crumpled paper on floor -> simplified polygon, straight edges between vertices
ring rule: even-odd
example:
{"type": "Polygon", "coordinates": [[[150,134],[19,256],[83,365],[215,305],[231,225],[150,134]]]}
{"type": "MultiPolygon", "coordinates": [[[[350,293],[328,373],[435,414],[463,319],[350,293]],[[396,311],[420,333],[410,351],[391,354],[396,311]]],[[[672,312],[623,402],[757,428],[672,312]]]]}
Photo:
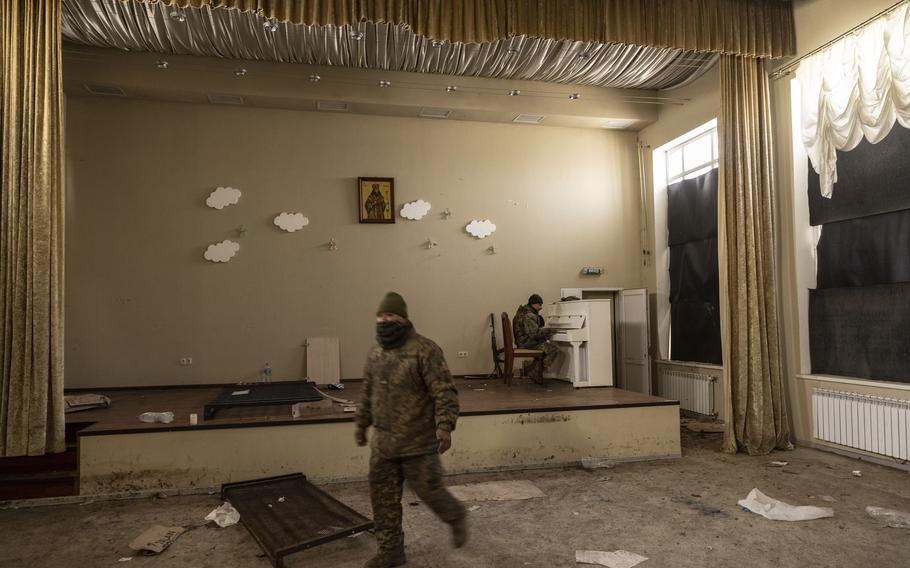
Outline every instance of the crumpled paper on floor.
{"type": "Polygon", "coordinates": [[[218,526],[223,528],[238,523],[240,518],[240,514],[229,502],[225,501],[222,505],[209,513],[205,518],[206,521],[214,521],[218,526]]]}
{"type": "Polygon", "coordinates": [[[833,509],[825,507],[805,506],[794,506],[767,496],[754,487],[745,499],[738,501],[739,505],[753,512],[771,520],[798,521],[810,520],[830,517],[834,516],[833,509]]]}
{"type": "Polygon", "coordinates": [[[875,519],[884,523],[887,527],[898,528],[905,528],[910,529],[910,513],[874,506],[867,506],[865,510],[868,515],[875,519]]]}
{"type": "Polygon", "coordinates": [[[646,560],[648,558],[634,553],[622,550],[617,550],[612,552],[596,551],[576,551],[576,563],[591,564],[596,564],[612,568],[631,568],[646,560]]]}

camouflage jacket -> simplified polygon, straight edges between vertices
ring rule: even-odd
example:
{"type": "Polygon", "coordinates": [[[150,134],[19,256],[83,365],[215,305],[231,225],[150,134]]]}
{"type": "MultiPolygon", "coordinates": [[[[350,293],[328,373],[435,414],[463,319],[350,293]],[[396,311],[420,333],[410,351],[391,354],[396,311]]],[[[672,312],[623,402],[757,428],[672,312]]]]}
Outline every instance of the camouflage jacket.
{"type": "Polygon", "coordinates": [[[518,308],[512,324],[515,343],[518,348],[533,348],[545,342],[551,337],[551,333],[547,330],[542,329],[541,317],[529,305],[523,305],[518,308]]]}
{"type": "Polygon", "coordinates": [[[365,367],[362,399],[355,418],[356,424],[363,428],[373,425],[375,430],[372,436],[372,448],[385,457],[407,457],[437,452],[436,429],[454,430],[459,413],[459,403],[456,389],[442,351],[436,343],[414,332],[400,348],[385,350],[376,345],[369,355],[365,367]]]}

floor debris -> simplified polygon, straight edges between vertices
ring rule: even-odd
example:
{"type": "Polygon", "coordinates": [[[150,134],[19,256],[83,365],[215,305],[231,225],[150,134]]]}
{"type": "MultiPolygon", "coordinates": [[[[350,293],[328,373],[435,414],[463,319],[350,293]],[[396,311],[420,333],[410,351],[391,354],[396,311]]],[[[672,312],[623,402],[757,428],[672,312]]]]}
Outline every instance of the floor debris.
{"type": "Polygon", "coordinates": [[[205,518],[206,521],[213,521],[220,527],[224,528],[236,524],[240,518],[240,514],[229,502],[225,501],[222,505],[209,513],[205,518]]]}
{"type": "Polygon", "coordinates": [[[152,525],[129,543],[129,548],[142,554],[147,555],[153,555],[160,554],[178,539],[185,531],[184,527],[174,526],[170,526],[152,525]]]}
{"type": "Polygon", "coordinates": [[[823,495],[819,496],[819,499],[826,502],[834,502],[838,501],[834,497],[826,495],[823,495]]]}
{"type": "Polygon", "coordinates": [[[132,560],[132,557],[122,557],[118,559],[118,562],[127,562],[132,560]]]}
{"type": "Polygon", "coordinates": [[[855,477],[862,477],[862,472],[859,470],[853,470],[851,474],[855,477]]]}
{"type": "Polygon", "coordinates": [[[584,469],[612,469],[616,464],[614,460],[599,458],[582,458],[581,464],[584,469]]]}
{"type": "Polygon", "coordinates": [[[481,507],[478,505],[474,505],[468,508],[469,513],[470,512],[474,512],[480,509],[481,507]]]}
{"type": "Polygon", "coordinates": [[[738,501],[740,506],[752,512],[772,520],[793,521],[803,521],[831,517],[835,516],[832,508],[809,506],[794,506],[767,496],[754,487],[745,499],[738,501]]]}
{"type": "Polygon", "coordinates": [[[785,461],[772,461],[767,464],[767,465],[771,467],[783,467],[789,464],[789,462],[785,461]]]}
{"type": "Polygon", "coordinates": [[[488,501],[521,500],[545,497],[545,495],[538,487],[528,480],[515,480],[513,481],[499,481],[452,486],[448,489],[459,501],[488,501]]]}
{"type": "Polygon", "coordinates": [[[891,509],[873,506],[867,506],[865,510],[868,515],[877,520],[884,523],[886,527],[897,528],[905,528],[910,529],[910,513],[903,512],[891,509]]]}
{"type": "Polygon", "coordinates": [[[578,550],[576,553],[576,563],[601,565],[610,568],[631,568],[647,560],[647,557],[623,550],[617,550],[612,552],[596,551],[582,551],[578,550]]]}
{"type": "Polygon", "coordinates": [[[728,514],[716,507],[711,506],[707,504],[684,497],[674,497],[670,501],[687,505],[688,507],[701,513],[702,515],[715,518],[728,518],[728,514]]]}
{"type": "Polygon", "coordinates": [[[725,428],[724,423],[708,422],[689,422],[684,425],[689,431],[700,433],[723,433],[725,428]]]}

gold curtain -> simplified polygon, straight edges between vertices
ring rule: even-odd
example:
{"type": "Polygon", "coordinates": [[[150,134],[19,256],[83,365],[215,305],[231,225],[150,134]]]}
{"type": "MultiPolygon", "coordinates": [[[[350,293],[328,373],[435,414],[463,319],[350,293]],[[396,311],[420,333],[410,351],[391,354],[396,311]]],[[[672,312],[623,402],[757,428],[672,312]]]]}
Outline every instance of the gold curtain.
{"type": "Polygon", "coordinates": [[[63,241],[64,218],[60,20],[60,0],[0,0],[0,64],[2,107],[0,118],[2,145],[0,184],[0,324],[2,328],[2,345],[0,353],[0,456],[33,455],[64,451],[63,370],[63,241]]]}
{"type": "Polygon", "coordinates": [[[161,1],[171,5],[196,8],[204,6],[254,11],[263,16],[297,24],[341,26],[361,21],[386,22],[407,26],[418,35],[463,43],[484,43],[523,35],[550,39],[605,43],[618,43],[776,58],[795,54],[795,36],[791,3],[780,0],[138,0],[148,2],[161,1]]]}
{"type": "Polygon", "coordinates": [[[775,266],[775,221],[774,216],[772,124],[770,108],[770,93],[765,60],[724,54],[720,59],[721,105],[719,132],[722,145],[718,199],[718,219],[721,317],[726,414],[724,451],[733,452],[743,448],[751,455],[765,454],[774,449],[790,449],[789,429],[782,375],[775,266]]]}

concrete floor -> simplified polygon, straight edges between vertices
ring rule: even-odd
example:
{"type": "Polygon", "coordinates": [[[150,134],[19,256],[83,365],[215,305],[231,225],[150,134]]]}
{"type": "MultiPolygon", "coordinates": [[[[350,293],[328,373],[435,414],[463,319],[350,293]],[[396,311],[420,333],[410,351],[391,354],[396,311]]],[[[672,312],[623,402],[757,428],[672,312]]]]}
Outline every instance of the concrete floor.
{"type": "MultiPolygon", "coordinates": [[[[505,479],[530,479],[543,490],[547,498],[522,501],[477,503],[481,507],[470,514],[471,540],[463,550],[450,549],[448,530],[422,505],[411,506],[413,495],[405,494],[405,529],[410,567],[541,567],[574,566],[574,550],[627,550],[650,558],[641,567],[807,567],[910,566],[910,529],[883,528],[863,511],[868,504],[910,512],[910,475],[904,472],[805,448],[764,457],[718,454],[719,434],[696,434],[683,429],[683,459],[619,465],[609,470],[560,469],[453,476],[449,484],[505,479]],[[754,487],[791,504],[811,504],[834,507],[835,518],[796,523],[771,521],[741,509],[736,503],[754,487]],[[789,461],[785,468],[767,466],[771,460],[789,461]],[[822,494],[837,499],[830,504],[819,499],[822,494]],[[862,477],[853,477],[851,470],[862,470],[862,477]]],[[[190,531],[158,557],[135,557],[126,544],[150,524],[194,526],[219,503],[217,496],[201,495],[81,504],[0,511],[0,566],[50,567],[75,566],[266,568],[270,565],[242,525],[222,529],[209,525],[190,531]],[[119,557],[134,556],[128,563],[118,563],[119,557]]],[[[357,567],[373,554],[375,543],[370,534],[344,539],[289,557],[288,567],[357,567]]],[[[329,492],[364,514],[371,514],[365,482],[328,485],[329,492]]]]}

